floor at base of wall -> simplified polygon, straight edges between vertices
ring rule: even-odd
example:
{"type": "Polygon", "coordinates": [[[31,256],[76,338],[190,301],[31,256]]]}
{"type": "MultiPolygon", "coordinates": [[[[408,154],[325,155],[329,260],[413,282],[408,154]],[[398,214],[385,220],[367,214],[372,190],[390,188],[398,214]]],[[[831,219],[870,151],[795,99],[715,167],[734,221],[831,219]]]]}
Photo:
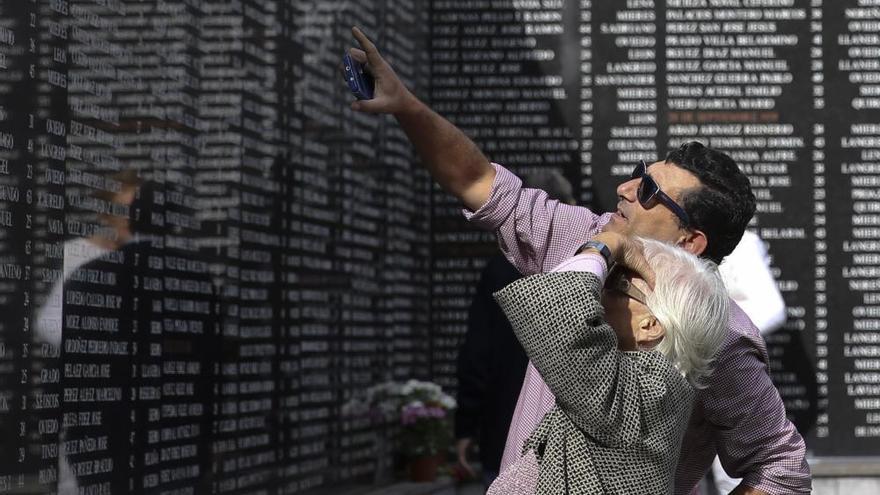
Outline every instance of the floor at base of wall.
{"type": "MultiPolygon", "coordinates": [[[[483,495],[484,491],[482,485],[478,483],[455,484],[450,480],[441,480],[435,483],[401,483],[376,489],[376,491],[360,492],[364,495],[422,495],[483,495]]],[[[813,495],[875,495],[880,494],[880,477],[866,477],[862,478],[817,478],[813,480],[813,495]]]]}
{"type": "Polygon", "coordinates": [[[457,485],[449,486],[436,492],[432,493],[432,495],[484,495],[485,491],[482,484],[476,482],[472,483],[460,484],[457,485]]]}
{"type": "Polygon", "coordinates": [[[485,492],[480,482],[457,483],[447,477],[441,477],[435,482],[424,483],[404,482],[387,485],[368,487],[360,487],[338,488],[333,491],[334,495],[484,495],[485,492]]]}
{"type": "Polygon", "coordinates": [[[867,477],[863,478],[813,478],[813,494],[818,495],[873,495],[880,494],[880,477],[867,477]]]}

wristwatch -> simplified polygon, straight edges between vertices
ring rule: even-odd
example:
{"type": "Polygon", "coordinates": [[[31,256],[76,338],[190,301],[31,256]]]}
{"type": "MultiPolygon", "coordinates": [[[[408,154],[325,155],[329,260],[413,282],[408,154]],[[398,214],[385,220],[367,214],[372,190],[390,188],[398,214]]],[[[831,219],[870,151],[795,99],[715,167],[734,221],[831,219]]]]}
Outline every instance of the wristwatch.
{"type": "Polygon", "coordinates": [[[577,250],[576,254],[580,254],[587,249],[595,249],[601,254],[605,261],[607,266],[609,267],[613,264],[612,255],[610,250],[607,245],[603,243],[598,241],[590,240],[582,245],[577,250]]]}

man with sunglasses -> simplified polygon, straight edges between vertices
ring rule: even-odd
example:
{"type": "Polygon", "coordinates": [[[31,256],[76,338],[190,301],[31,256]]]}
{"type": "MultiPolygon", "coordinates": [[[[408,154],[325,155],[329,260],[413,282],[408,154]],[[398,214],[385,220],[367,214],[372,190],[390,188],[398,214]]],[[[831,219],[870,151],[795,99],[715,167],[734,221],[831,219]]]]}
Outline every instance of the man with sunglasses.
{"type": "MultiPolygon", "coordinates": [[[[748,180],[730,157],[695,142],[685,144],[662,160],[648,164],[640,161],[630,179],[617,187],[618,203],[616,212],[597,215],[590,210],[549,200],[543,191],[523,188],[520,179],[500,165],[492,164],[467,136],[420,101],[406,88],[369,39],[355,27],[352,32],[363,50],[350,49],[351,56],[366,64],[375,79],[375,98],[351,103],[355,111],[391,114],[396,118],[434,179],[447,191],[458,197],[467,209],[464,215],[475,225],[495,232],[504,253],[523,274],[547,272],[579,251],[584,243],[603,230],[646,237],[677,244],[690,252],[718,262],[734,249],[756,208],[748,180]]],[[[810,493],[811,482],[803,440],[785,414],[784,405],[770,378],[767,351],[759,333],[742,310],[732,303],[727,334],[706,389],[700,391],[685,437],[675,479],[675,494],[688,494],[708,469],[717,452],[728,474],[744,478],[733,494],[785,493],[810,493]]],[[[529,365],[508,437],[507,451],[517,451],[545,413],[553,407],[554,398],[533,367],[529,365]]]]}

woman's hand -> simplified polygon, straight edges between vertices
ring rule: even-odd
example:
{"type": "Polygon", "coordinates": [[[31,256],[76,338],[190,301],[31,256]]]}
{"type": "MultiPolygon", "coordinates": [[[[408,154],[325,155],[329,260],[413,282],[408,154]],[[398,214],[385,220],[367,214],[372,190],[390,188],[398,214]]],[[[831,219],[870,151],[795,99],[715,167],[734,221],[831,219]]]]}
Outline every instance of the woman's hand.
{"type": "Polygon", "coordinates": [[[643,249],[641,242],[637,239],[614,232],[609,232],[605,231],[595,235],[592,240],[604,243],[609,248],[613,262],[620,264],[635,273],[647,283],[652,289],[654,286],[655,276],[653,271],[645,259],[643,249]]]}

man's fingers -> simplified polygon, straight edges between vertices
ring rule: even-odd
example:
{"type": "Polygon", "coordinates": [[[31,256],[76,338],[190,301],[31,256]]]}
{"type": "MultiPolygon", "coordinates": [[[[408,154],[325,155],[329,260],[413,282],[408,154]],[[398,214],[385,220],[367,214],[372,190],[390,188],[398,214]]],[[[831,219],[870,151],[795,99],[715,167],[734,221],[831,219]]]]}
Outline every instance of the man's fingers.
{"type": "Polygon", "coordinates": [[[357,112],[373,113],[377,113],[380,111],[376,107],[375,101],[371,100],[359,100],[351,102],[351,109],[357,112]]]}
{"type": "Polygon", "coordinates": [[[622,244],[624,251],[624,256],[622,260],[623,264],[636,273],[653,289],[655,282],[655,274],[650,265],[645,258],[644,251],[644,247],[640,240],[633,238],[625,238],[622,244]]]}
{"type": "Polygon", "coordinates": [[[373,53],[379,54],[376,47],[359,28],[353,26],[352,31],[353,35],[361,46],[368,56],[373,53]]]}
{"type": "Polygon", "coordinates": [[[377,47],[370,41],[362,31],[356,27],[352,27],[352,31],[359,44],[361,45],[365,54],[366,58],[364,62],[369,61],[370,65],[375,68],[386,63],[380,54],[377,47]]]}
{"type": "Polygon", "coordinates": [[[350,55],[356,60],[361,63],[367,63],[368,59],[366,52],[360,49],[356,48],[350,48],[349,51],[350,55]]]}
{"type": "Polygon", "coordinates": [[[382,113],[384,110],[383,103],[379,102],[374,99],[369,100],[359,100],[352,102],[351,107],[354,111],[369,113],[382,113]]]}

